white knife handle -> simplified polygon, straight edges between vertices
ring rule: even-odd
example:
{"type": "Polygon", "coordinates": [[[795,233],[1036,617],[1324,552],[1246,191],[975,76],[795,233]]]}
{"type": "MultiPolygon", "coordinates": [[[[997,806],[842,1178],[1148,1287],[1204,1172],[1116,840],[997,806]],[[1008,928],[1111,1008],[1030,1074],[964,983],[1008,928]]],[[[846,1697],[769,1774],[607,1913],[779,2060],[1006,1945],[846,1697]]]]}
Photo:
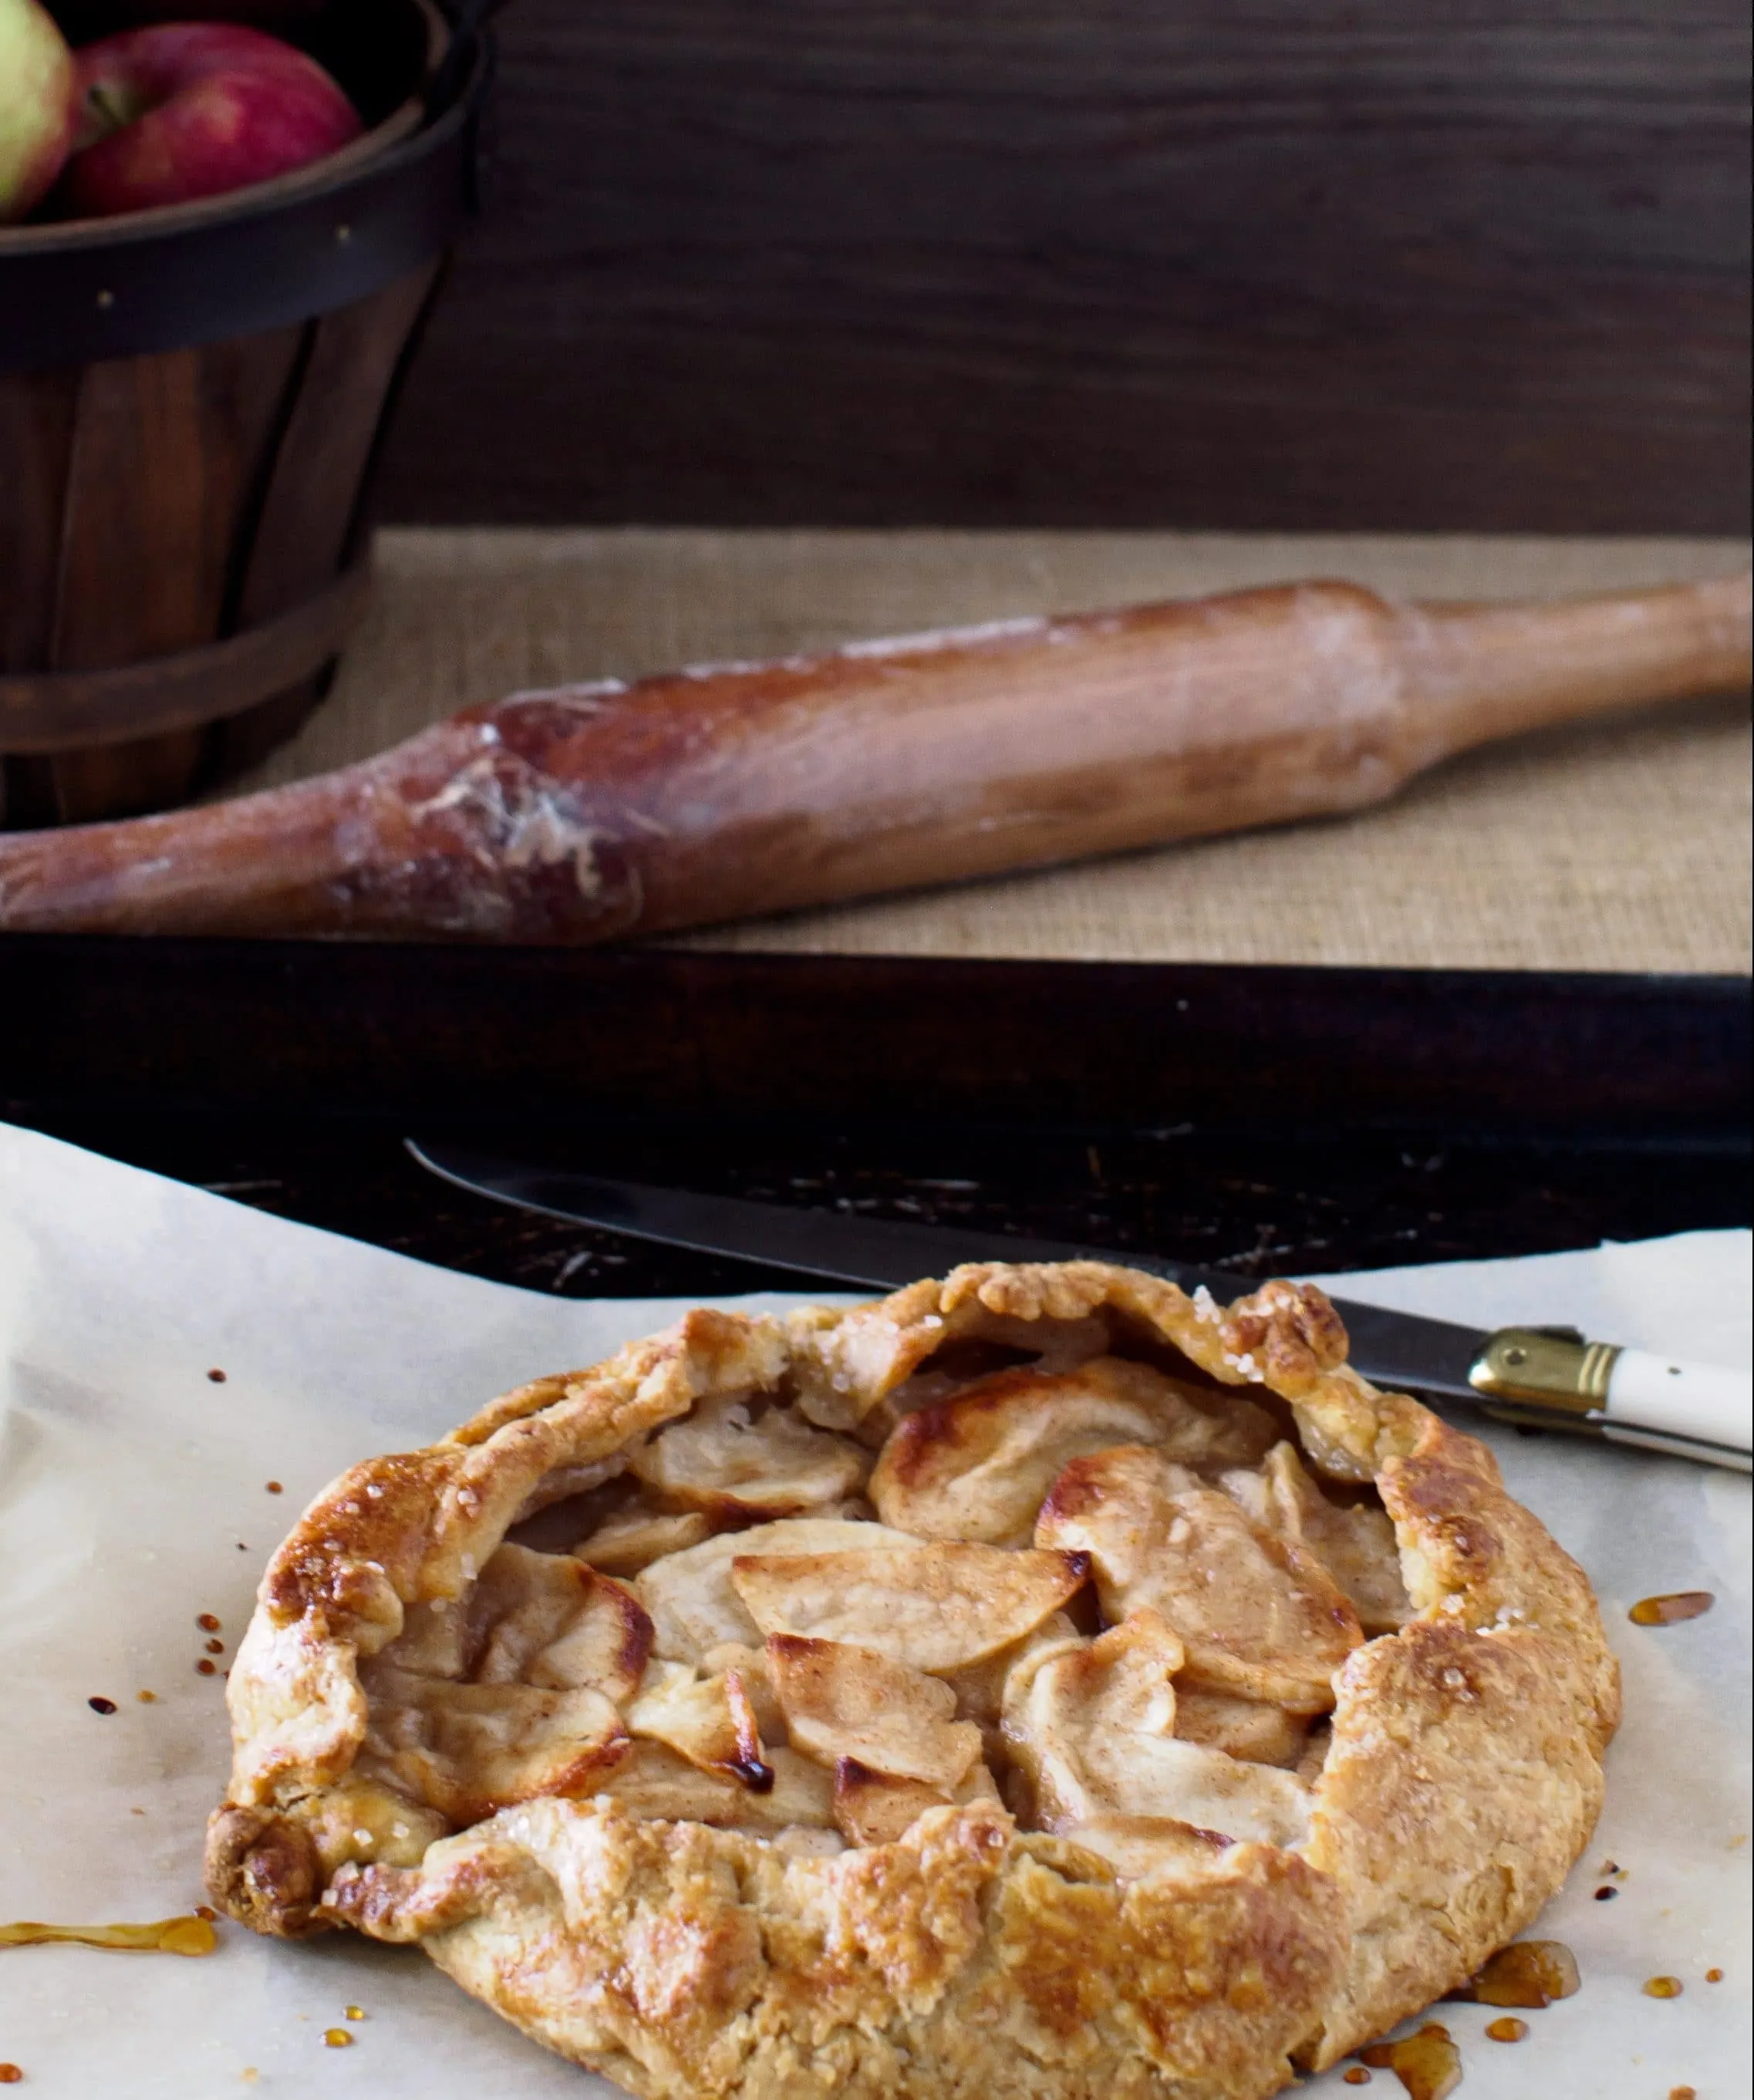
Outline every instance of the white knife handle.
{"type": "Polygon", "coordinates": [[[1687,1362],[1624,1348],[1615,1357],[1610,1375],[1603,1416],[1606,1427],[1620,1426],[1747,1452],[1754,1443],[1754,1377],[1746,1371],[1687,1362]]]}
{"type": "Polygon", "coordinates": [[[1751,1392],[1754,1382],[1748,1372],[1682,1361],[1588,1340],[1575,1329],[1509,1327],[1487,1335],[1469,1370],[1469,1383],[1489,1414],[1531,1426],[1562,1428],[1743,1471],[1751,1470],[1751,1392]]]}

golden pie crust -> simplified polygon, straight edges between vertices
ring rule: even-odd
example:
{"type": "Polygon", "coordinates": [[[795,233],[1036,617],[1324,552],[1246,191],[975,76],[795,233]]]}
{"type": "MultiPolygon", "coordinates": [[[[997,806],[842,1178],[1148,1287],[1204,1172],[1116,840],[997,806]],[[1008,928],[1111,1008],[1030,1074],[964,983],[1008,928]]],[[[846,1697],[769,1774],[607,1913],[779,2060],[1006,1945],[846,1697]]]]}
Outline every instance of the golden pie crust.
{"type": "Polygon", "coordinates": [[[1275,1282],[1226,1308],[1124,1267],[971,1265],[867,1306],[769,1317],[702,1309],[595,1367],[510,1392],[434,1446],[358,1465],[319,1496],[271,1563],[229,1680],[235,1762],[206,1856],[214,1899],[254,1930],[294,1938],[342,1926],[425,1952],[537,2041],[644,2096],[1248,2100],[1332,2062],[1467,1978],[1554,1894],[1595,1824],[1619,1683],[1586,1577],[1503,1485],[1486,1447],[1351,1370],[1340,1320],[1318,1289],[1275,1282]]]}

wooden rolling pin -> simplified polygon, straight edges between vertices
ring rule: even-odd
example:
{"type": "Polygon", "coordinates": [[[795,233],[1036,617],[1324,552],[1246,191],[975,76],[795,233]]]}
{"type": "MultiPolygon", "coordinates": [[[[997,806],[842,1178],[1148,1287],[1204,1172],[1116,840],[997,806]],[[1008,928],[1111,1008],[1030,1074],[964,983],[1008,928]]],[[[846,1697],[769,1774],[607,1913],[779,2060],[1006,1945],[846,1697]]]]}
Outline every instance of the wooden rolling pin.
{"type": "Polygon", "coordinates": [[[1530,607],[1395,606],[1353,585],[1319,581],[1080,617],[1017,620],[762,664],[707,666],[626,684],[613,680],[513,697],[463,712],[368,762],[229,803],[121,823],[0,837],[0,929],[596,942],[1357,808],[1386,797],[1416,772],[1468,746],[1613,708],[1747,686],[1750,676],[1750,580],[1747,578],[1530,607]]]}

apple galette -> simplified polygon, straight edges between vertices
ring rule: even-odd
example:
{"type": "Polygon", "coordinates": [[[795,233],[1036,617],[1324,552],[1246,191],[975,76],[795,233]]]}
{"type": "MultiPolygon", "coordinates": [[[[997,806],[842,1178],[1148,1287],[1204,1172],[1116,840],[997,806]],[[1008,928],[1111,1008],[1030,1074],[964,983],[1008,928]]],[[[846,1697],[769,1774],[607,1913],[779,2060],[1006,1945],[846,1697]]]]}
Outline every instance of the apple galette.
{"type": "Polygon", "coordinates": [[[515,1391],[430,1449],[362,1463],[318,1497],[270,1565],[229,1683],[236,1761],[207,1853],[214,1898],[255,1930],[294,1937],[341,1926],[412,1944],[539,2042],[645,2096],[1087,2096],[1089,2100],[1245,2100],[1334,2060],[1465,1978],[1553,1894],[1593,1825],[1617,1678],[1585,1577],[1502,1485],[1485,1447],[1349,1368],[1343,1328],[1319,1290],[1273,1282],[1227,1308],[1124,1268],[971,1266],[868,1306],[772,1317],[703,1310],[596,1367],[515,1391]]]}

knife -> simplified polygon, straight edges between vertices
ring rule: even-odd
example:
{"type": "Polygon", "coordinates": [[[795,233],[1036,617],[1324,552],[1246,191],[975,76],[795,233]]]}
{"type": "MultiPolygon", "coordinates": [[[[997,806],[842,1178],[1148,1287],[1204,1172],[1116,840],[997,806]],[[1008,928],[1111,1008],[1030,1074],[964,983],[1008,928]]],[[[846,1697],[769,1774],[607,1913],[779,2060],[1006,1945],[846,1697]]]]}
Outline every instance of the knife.
{"type": "MultiPolygon", "coordinates": [[[[1575,1328],[1510,1326],[1489,1332],[1336,1298],[1332,1301],[1350,1336],[1350,1361],[1376,1387],[1471,1402],[1499,1421],[1582,1434],[1748,1471],[1754,1384],[1747,1372],[1687,1362],[1588,1339],[1575,1328]]],[[[408,1152],[426,1171],[471,1192],[542,1214],[680,1247],[753,1260],[882,1292],[970,1262],[1103,1260],[1165,1277],[1191,1294],[1204,1286],[1222,1304],[1237,1294],[1247,1279],[1129,1251],[883,1220],[596,1177],[500,1158],[462,1145],[405,1140],[408,1152]]]]}

